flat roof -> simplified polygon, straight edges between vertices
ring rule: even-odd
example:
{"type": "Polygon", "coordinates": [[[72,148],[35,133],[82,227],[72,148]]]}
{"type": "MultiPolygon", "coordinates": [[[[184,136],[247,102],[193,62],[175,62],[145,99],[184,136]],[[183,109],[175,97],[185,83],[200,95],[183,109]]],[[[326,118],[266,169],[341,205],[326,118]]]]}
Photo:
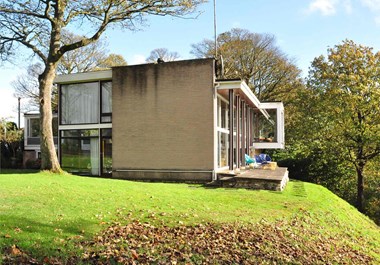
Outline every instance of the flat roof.
{"type": "Polygon", "coordinates": [[[228,91],[232,89],[246,102],[251,106],[260,110],[263,115],[268,119],[269,115],[265,109],[268,108],[277,108],[279,104],[283,110],[283,102],[260,102],[259,100],[251,90],[247,84],[243,81],[239,79],[233,79],[231,80],[222,80],[216,81],[217,88],[218,92],[228,99],[228,91]]]}
{"type": "Polygon", "coordinates": [[[94,81],[111,80],[112,78],[112,70],[110,69],[111,70],[94,71],[90,72],[80,73],[69,74],[59,75],[54,79],[54,83],[57,84],[74,83],[87,82],[94,81]]]}

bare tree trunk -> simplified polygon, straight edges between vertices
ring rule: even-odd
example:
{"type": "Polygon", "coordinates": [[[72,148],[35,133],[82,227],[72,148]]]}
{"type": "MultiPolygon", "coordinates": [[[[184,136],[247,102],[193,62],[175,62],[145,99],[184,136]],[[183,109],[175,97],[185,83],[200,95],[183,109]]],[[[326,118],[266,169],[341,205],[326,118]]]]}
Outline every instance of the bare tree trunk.
{"type": "Polygon", "coordinates": [[[53,172],[58,173],[63,172],[60,166],[55,148],[53,135],[52,128],[52,112],[51,97],[54,78],[55,78],[56,64],[49,63],[51,64],[46,65],[44,72],[39,76],[39,90],[40,112],[41,144],[40,142],[41,152],[41,170],[49,170],[53,172]]]}
{"type": "Polygon", "coordinates": [[[361,164],[361,163],[356,167],[357,175],[357,198],[356,205],[358,210],[363,213],[364,211],[364,204],[363,206],[364,200],[364,174],[363,176],[364,169],[364,165],[361,164]]]}

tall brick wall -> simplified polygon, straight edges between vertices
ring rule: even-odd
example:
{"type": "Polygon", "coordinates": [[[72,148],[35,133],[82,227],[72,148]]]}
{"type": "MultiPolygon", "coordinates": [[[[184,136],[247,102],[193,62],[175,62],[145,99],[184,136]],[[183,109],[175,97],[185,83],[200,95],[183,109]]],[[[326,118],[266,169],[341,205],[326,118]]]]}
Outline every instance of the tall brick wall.
{"type": "Polygon", "coordinates": [[[204,180],[211,180],[211,173],[185,173],[185,171],[212,171],[214,158],[213,99],[213,59],[203,59],[201,60],[193,60],[121,67],[113,68],[113,168],[115,177],[133,179],[204,180]],[[127,170],[142,170],[139,172],[132,172],[127,170]],[[179,173],[173,173],[168,171],[179,171],[179,173]]]}

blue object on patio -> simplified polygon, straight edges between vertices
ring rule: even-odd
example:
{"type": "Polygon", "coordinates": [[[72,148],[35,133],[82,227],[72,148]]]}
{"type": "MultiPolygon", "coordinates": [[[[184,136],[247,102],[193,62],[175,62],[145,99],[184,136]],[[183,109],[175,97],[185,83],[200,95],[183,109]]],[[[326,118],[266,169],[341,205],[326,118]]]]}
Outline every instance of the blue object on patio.
{"type": "Polygon", "coordinates": [[[265,154],[258,154],[260,155],[255,155],[255,159],[257,163],[264,164],[268,164],[266,163],[271,162],[271,159],[269,155],[265,154]]]}
{"type": "Polygon", "coordinates": [[[255,161],[256,163],[255,158],[251,158],[249,155],[245,154],[245,161],[247,165],[248,163],[248,165],[252,163],[255,163],[255,161]]]}

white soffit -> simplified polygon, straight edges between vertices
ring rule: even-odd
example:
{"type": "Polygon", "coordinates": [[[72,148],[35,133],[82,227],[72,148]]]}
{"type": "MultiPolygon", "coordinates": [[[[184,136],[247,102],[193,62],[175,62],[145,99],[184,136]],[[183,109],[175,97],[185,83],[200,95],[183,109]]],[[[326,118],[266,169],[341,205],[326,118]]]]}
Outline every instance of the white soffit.
{"type": "Polygon", "coordinates": [[[225,81],[220,81],[216,82],[218,91],[219,90],[227,90],[232,89],[237,90],[244,94],[245,98],[249,100],[251,104],[252,104],[260,110],[263,115],[267,118],[269,118],[269,116],[262,105],[263,104],[259,100],[254,94],[249,87],[244,81],[238,80],[227,80],[225,81]]]}
{"type": "Polygon", "coordinates": [[[102,71],[97,71],[82,73],[69,74],[63,75],[59,75],[54,79],[54,83],[57,84],[74,83],[95,81],[106,80],[111,80],[112,78],[112,70],[104,70],[102,71]]]}
{"type": "Polygon", "coordinates": [[[227,90],[232,89],[237,90],[243,93],[245,96],[250,102],[252,104],[256,107],[259,108],[260,102],[257,97],[256,97],[248,86],[244,81],[238,80],[228,80],[224,81],[220,81],[216,82],[217,88],[219,90],[227,90]]]}

